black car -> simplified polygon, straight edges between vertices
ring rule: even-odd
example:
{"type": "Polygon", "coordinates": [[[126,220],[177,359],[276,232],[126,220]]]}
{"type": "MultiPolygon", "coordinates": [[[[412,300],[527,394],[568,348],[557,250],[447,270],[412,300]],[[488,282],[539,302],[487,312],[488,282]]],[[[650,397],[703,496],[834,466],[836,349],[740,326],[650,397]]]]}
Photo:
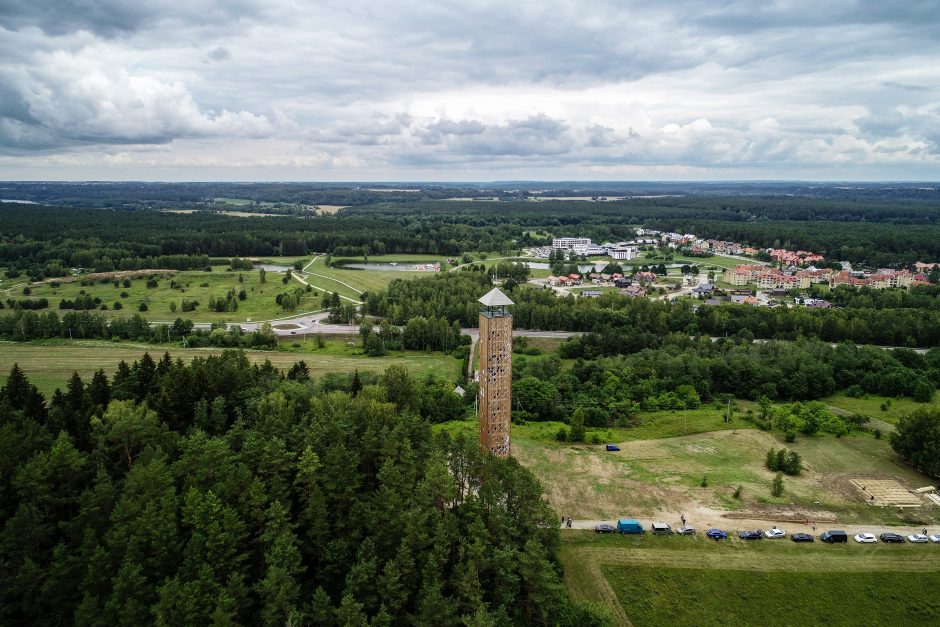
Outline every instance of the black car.
{"type": "Polygon", "coordinates": [[[594,530],[598,533],[613,533],[617,530],[614,526],[606,523],[602,523],[595,526],[594,530]]]}
{"type": "Polygon", "coordinates": [[[882,533],[880,536],[880,540],[885,543],[904,543],[905,541],[904,537],[898,534],[889,532],[887,533],[882,533]]]}
{"type": "Polygon", "coordinates": [[[795,533],[790,535],[792,542],[814,542],[814,538],[813,535],[805,533],[795,533]]]}
{"type": "Polygon", "coordinates": [[[746,540],[760,540],[763,536],[762,530],[747,530],[739,532],[739,538],[746,540]]]}

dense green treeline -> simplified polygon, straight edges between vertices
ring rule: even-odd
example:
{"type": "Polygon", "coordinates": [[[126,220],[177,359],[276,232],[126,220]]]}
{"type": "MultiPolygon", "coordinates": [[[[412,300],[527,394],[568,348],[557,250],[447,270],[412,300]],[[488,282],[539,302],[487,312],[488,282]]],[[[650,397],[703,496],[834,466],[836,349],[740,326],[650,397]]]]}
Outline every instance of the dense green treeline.
{"type": "Polygon", "coordinates": [[[192,321],[178,318],[171,324],[150,325],[139,313],[129,317],[109,318],[99,313],[85,310],[65,313],[60,317],[54,312],[37,313],[29,310],[16,309],[11,315],[0,317],[0,339],[20,342],[54,338],[120,340],[130,340],[157,343],[186,341],[186,345],[193,348],[212,346],[231,348],[276,348],[277,338],[269,324],[264,324],[259,331],[245,332],[238,326],[229,327],[224,323],[214,323],[209,330],[196,330],[192,321]]]}
{"type": "MultiPolygon", "coordinates": [[[[519,284],[513,289],[504,288],[515,303],[512,310],[515,328],[588,332],[598,334],[591,339],[593,350],[600,354],[626,353],[656,345],[660,337],[670,333],[772,339],[816,338],[833,343],[848,341],[860,344],[921,347],[940,346],[940,311],[932,309],[898,308],[851,308],[826,310],[801,308],[762,308],[743,305],[704,306],[699,303],[655,301],[631,298],[609,293],[593,298],[557,297],[553,291],[519,284]]],[[[430,318],[444,317],[465,327],[477,327],[479,307],[477,299],[491,289],[489,276],[474,272],[455,272],[407,281],[393,281],[385,291],[363,295],[365,312],[402,325],[415,315],[430,318]]],[[[930,287],[923,293],[932,294],[930,287]]]]}
{"type": "Polygon", "coordinates": [[[915,309],[940,310],[940,285],[923,285],[913,287],[909,289],[876,289],[865,287],[855,288],[847,286],[840,286],[826,293],[820,291],[819,296],[841,307],[887,309],[915,309]]]}
{"type": "Polygon", "coordinates": [[[937,223],[921,224],[891,224],[820,221],[811,222],[781,221],[742,222],[710,221],[693,218],[654,221],[649,223],[656,228],[691,232],[701,237],[730,240],[762,247],[784,247],[795,250],[800,249],[821,253],[827,258],[866,264],[873,267],[911,266],[915,261],[934,261],[940,258],[940,227],[937,223]]]}
{"type": "MultiPolygon", "coordinates": [[[[560,357],[577,360],[570,371],[561,369],[559,363],[551,358],[527,361],[523,357],[514,368],[514,379],[534,387],[531,377],[536,378],[545,402],[537,413],[543,420],[553,416],[569,416],[579,407],[588,412],[590,424],[606,425],[641,411],[694,408],[701,401],[712,400],[724,394],[755,400],[763,396],[772,400],[803,401],[818,399],[847,388],[855,395],[906,396],[929,402],[940,382],[940,349],[936,348],[924,355],[904,348],[892,351],[848,344],[831,345],[814,340],[756,343],[731,340],[714,341],[682,335],[668,335],[656,346],[625,355],[592,358],[590,337],[569,339],[559,350],[560,357]]],[[[532,411],[523,401],[522,408],[532,411]]]]}
{"type": "Polygon", "coordinates": [[[357,217],[329,216],[265,219],[247,223],[241,218],[202,212],[188,214],[148,211],[142,212],[0,204],[0,263],[36,274],[48,265],[54,264],[61,268],[80,267],[99,270],[153,266],[154,262],[133,262],[164,257],[170,263],[179,256],[192,256],[197,260],[212,257],[233,257],[307,254],[337,250],[347,254],[421,253],[451,255],[470,250],[500,250],[510,245],[512,238],[522,237],[522,230],[508,225],[478,227],[415,215],[394,219],[366,215],[357,217]]]}
{"type": "MultiPolygon", "coordinates": [[[[226,183],[198,182],[153,183],[104,182],[54,183],[4,182],[4,196],[41,203],[62,204],[79,207],[96,207],[126,209],[234,208],[251,211],[254,207],[213,202],[217,197],[252,201],[256,203],[272,203],[306,205],[359,205],[383,202],[405,202],[423,199],[440,199],[455,195],[476,196],[480,192],[444,188],[439,186],[423,186],[413,191],[402,191],[386,185],[371,185],[369,190],[342,184],[316,183],[226,183]]],[[[258,210],[273,211],[270,206],[258,210]]]]}
{"type": "Polygon", "coordinates": [[[514,460],[481,455],[475,440],[433,434],[417,411],[419,386],[401,369],[390,368],[377,383],[352,385],[347,392],[308,379],[298,367],[286,377],[269,364],[250,366],[243,354],[232,352],[184,364],[179,361],[142,359],[130,366],[123,363],[111,381],[100,370],[87,385],[76,375],[48,404],[16,367],[0,393],[0,623],[6,624],[258,624],[369,625],[517,624],[590,626],[606,622],[592,607],[572,605],[566,595],[557,558],[558,524],[534,477],[514,460]]]}
{"type": "Polygon", "coordinates": [[[36,276],[54,276],[73,266],[101,270],[165,267],[185,269],[205,266],[207,257],[303,255],[313,252],[335,252],[345,255],[397,253],[427,253],[453,256],[467,251],[506,251],[549,243],[551,235],[582,235],[599,241],[631,239],[634,227],[643,224],[762,246],[786,246],[824,252],[828,257],[876,265],[908,265],[917,260],[940,258],[940,206],[927,202],[856,202],[800,198],[698,196],[636,199],[606,203],[513,201],[461,203],[416,199],[409,202],[387,202],[345,209],[336,215],[273,218],[254,221],[248,229],[244,219],[203,211],[187,214],[165,212],[29,205],[0,203],[0,261],[36,276]]]}

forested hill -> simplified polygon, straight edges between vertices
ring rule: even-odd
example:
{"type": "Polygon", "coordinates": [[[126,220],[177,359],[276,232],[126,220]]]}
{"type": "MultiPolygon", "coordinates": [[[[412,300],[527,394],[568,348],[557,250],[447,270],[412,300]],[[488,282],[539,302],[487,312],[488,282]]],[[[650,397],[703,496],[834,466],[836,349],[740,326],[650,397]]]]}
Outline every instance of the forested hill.
{"type": "Polygon", "coordinates": [[[17,367],[0,392],[0,625],[188,625],[219,624],[400,625],[507,624],[591,626],[604,623],[595,610],[568,601],[557,559],[558,523],[535,478],[515,461],[482,456],[475,441],[432,434],[429,425],[417,415],[417,388],[404,369],[391,367],[377,384],[340,388],[310,381],[298,370],[286,378],[270,365],[250,366],[243,353],[231,352],[186,364],[146,357],[130,366],[122,363],[111,381],[101,371],[87,384],[75,375],[48,405],[17,367]]]}

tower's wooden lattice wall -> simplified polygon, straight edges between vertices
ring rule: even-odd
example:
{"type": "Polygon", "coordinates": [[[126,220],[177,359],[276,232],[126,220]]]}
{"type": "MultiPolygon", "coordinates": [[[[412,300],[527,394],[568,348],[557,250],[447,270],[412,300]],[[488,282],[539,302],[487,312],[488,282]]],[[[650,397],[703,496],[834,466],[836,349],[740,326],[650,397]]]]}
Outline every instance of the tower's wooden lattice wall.
{"type": "Polygon", "coordinates": [[[512,317],[506,311],[483,311],[480,315],[479,327],[480,331],[479,404],[479,430],[480,444],[483,449],[501,457],[507,457],[510,453],[511,385],[512,379],[511,361],[512,357],[512,317]]]}

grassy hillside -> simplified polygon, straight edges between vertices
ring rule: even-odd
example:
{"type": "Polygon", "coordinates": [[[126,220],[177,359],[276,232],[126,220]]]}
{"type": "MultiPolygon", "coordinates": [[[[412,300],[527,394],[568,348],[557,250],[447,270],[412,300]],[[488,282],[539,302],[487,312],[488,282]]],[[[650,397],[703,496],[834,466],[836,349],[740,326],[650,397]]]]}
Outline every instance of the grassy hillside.
{"type": "MultiPolygon", "coordinates": [[[[100,312],[111,316],[128,316],[138,313],[140,304],[146,303],[148,311],[142,314],[150,321],[172,320],[179,317],[200,322],[214,322],[221,321],[236,322],[264,320],[282,317],[291,313],[283,311],[275,300],[277,294],[302,287],[298,282],[282,283],[283,273],[267,272],[265,283],[261,283],[259,271],[230,271],[224,266],[215,266],[211,272],[189,271],[174,273],[158,279],[156,287],[148,288],[146,278],[132,279],[128,288],[120,281],[97,281],[93,284],[83,286],[80,281],[60,282],[57,287],[50,281],[31,285],[31,296],[14,293],[14,298],[48,298],[49,309],[61,315],[67,311],[58,309],[61,300],[74,300],[83,293],[101,299],[108,309],[100,312]],[[247,299],[238,301],[238,310],[233,312],[215,312],[208,308],[209,297],[222,298],[233,288],[236,293],[244,289],[247,299]],[[193,312],[183,312],[180,305],[184,299],[200,303],[193,312]],[[122,309],[114,310],[115,302],[121,302],[122,309]],[[177,310],[172,312],[171,303],[175,303],[177,310]]],[[[311,292],[303,300],[298,311],[319,309],[322,295],[311,292]]],[[[9,313],[13,309],[4,309],[0,314],[9,313]]]]}
{"type": "MultiPolygon", "coordinates": [[[[832,406],[853,413],[857,413],[881,420],[895,425],[900,417],[926,405],[923,403],[919,403],[910,398],[891,398],[874,395],[866,395],[860,398],[850,397],[841,393],[826,398],[821,400],[832,406]]],[[[935,393],[931,403],[933,407],[940,408],[940,393],[935,393]]]]}

